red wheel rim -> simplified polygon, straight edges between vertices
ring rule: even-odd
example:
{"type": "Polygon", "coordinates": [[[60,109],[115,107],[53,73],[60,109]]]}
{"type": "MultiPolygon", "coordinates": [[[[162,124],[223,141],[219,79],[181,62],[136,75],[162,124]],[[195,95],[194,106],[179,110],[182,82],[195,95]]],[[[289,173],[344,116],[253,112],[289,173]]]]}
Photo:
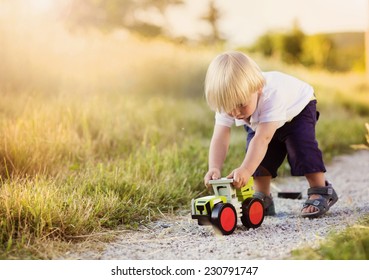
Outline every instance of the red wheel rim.
{"type": "Polygon", "coordinates": [[[249,208],[249,216],[250,222],[254,225],[256,225],[260,223],[260,222],[263,218],[263,204],[258,201],[256,201],[252,203],[249,208]]]}
{"type": "Polygon", "coordinates": [[[234,226],[236,221],[236,217],[234,211],[229,207],[225,207],[221,213],[220,220],[220,224],[225,231],[230,231],[232,230],[234,226]]]}

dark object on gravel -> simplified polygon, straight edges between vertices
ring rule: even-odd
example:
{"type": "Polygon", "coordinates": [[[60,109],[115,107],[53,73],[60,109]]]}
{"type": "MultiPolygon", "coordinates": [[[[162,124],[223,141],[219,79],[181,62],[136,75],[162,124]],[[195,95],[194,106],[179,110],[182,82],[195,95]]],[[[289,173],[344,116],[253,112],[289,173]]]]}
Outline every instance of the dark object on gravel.
{"type": "Polygon", "coordinates": [[[279,198],[294,199],[302,199],[302,193],[300,192],[278,192],[278,196],[279,198]]]}

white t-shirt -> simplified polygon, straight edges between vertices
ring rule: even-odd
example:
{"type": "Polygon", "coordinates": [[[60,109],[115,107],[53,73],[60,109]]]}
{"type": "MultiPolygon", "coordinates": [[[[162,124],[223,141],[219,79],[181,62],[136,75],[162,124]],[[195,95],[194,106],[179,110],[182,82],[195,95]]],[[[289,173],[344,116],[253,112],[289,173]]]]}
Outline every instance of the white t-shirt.
{"type": "Polygon", "coordinates": [[[251,116],[250,123],[247,123],[243,120],[237,120],[225,113],[215,113],[215,123],[224,126],[231,127],[234,123],[236,126],[247,125],[255,131],[259,123],[279,121],[280,123],[279,128],[287,122],[291,120],[302,111],[314,96],[314,90],[310,85],[294,77],[277,71],[263,73],[266,83],[259,98],[255,112],[251,116]]]}

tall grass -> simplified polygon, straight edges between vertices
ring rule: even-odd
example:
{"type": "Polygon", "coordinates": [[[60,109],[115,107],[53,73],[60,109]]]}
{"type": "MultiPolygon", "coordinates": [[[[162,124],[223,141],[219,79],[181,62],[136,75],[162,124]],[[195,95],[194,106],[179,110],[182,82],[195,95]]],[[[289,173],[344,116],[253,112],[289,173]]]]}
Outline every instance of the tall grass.
{"type": "Polygon", "coordinates": [[[191,198],[204,191],[202,179],[207,163],[207,142],[202,140],[209,137],[210,127],[203,124],[212,123],[212,116],[207,111],[203,102],[196,102],[183,99],[179,102],[169,98],[164,102],[159,99],[135,99],[130,102],[117,103],[96,97],[95,101],[87,102],[78,109],[72,109],[63,102],[61,106],[52,106],[52,113],[48,108],[31,110],[32,114],[25,113],[15,119],[4,120],[0,153],[3,160],[1,177],[0,196],[3,203],[0,204],[0,241],[4,248],[10,248],[14,241],[28,243],[35,239],[53,238],[64,240],[76,235],[85,235],[107,228],[113,228],[120,224],[131,226],[152,218],[159,212],[172,211],[181,207],[186,207],[191,198]],[[191,107],[191,114],[184,113],[191,107]]]}
{"type": "MultiPolygon", "coordinates": [[[[141,97],[129,98],[112,94],[90,94],[88,100],[77,96],[65,96],[50,100],[40,97],[34,97],[32,102],[16,117],[5,117],[1,119],[1,126],[0,153],[3,162],[0,167],[0,174],[4,177],[22,176],[39,174],[54,175],[66,171],[70,168],[76,168],[85,162],[110,160],[116,158],[127,158],[133,152],[139,149],[153,146],[160,150],[174,144],[183,142],[188,136],[196,138],[211,134],[210,125],[212,116],[206,108],[202,99],[195,101],[181,98],[180,102],[171,97],[167,97],[165,101],[156,97],[141,97]],[[185,113],[191,107],[191,114],[185,113]]],[[[21,100],[27,96],[16,95],[15,100],[21,100]]],[[[10,106],[7,102],[0,107],[10,106]]]]}
{"type": "MultiPolygon", "coordinates": [[[[132,227],[155,218],[161,212],[188,209],[191,198],[205,192],[202,180],[207,168],[207,153],[214,117],[205,104],[202,91],[205,72],[209,62],[220,49],[175,45],[162,40],[148,41],[120,32],[104,35],[91,32],[87,34],[70,34],[57,23],[13,17],[6,18],[0,14],[0,33],[2,46],[0,53],[0,200],[0,258],[17,257],[19,249],[50,240],[68,241],[77,236],[86,235],[123,225],[132,227]]],[[[333,74],[311,73],[299,67],[291,68],[274,62],[256,58],[264,70],[276,69],[296,75],[316,85],[322,117],[318,124],[318,138],[325,155],[330,156],[346,151],[349,144],[364,142],[362,125],[368,118],[369,106],[362,91],[365,86],[363,78],[354,74],[343,75],[338,78],[333,74]],[[346,86],[336,83],[337,79],[346,86]]],[[[246,136],[242,127],[232,132],[232,144],[225,166],[224,175],[242,161],[246,136]]]]}
{"type": "Polygon", "coordinates": [[[202,149],[190,148],[183,150],[173,147],[159,151],[154,146],[150,149],[142,149],[136,153],[132,153],[126,160],[118,160],[108,163],[91,164],[76,174],[72,174],[62,180],[36,176],[32,178],[15,178],[11,180],[4,180],[1,184],[0,196],[2,200],[0,210],[1,242],[8,245],[15,238],[40,238],[53,237],[65,240],[74,235],[86,234],[107,228],[111,228],[120,224],[133,225],[149,217],[154,217],[156,212],[172,210],[184,205],[202,189],[201,178],[204,167],[206,153],[202,149]]]}

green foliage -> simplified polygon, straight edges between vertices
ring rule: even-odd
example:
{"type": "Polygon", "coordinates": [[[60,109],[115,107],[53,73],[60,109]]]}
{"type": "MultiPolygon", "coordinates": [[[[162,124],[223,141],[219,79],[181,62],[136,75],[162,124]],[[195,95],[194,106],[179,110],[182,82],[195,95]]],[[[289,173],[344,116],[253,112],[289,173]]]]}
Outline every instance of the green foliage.
{"type": "Polygon", "coordinates": [[[269,31],[259,37],[249,50],[255,52],[259,52],[267,57],[278,57],[287,63],[300,63],[306,66],[316,68],[327,69],[333,71],[350,71],[348,70],[362,71],[365,69],[364,56],[364,33],[347,33],[325,34],[305,35],[299,27],[296,25],[290,32],[275,32],[269,31]]]}
{"type": "Polygon", "coordinates": [[[301,61],[304,65],[309,66],[313,66],[319,68],[331,68],[334,62],[332,60],[332,50],[334,47],[333,42],[326,35],[322,34],[318,34],[316,35],[307,36],[303,42],[302,47],[301,61]]]}
{"type": "Polygon", "coordinates": [[[354,149],[358,149],[369,150],[369,123],[366,123],[365,125],[367,132],[367,134],[365,136],[366,140],[366,144],[356,144],[350,146],[354,149]]]}
{"type": "Polygon", "coordinates": [[[275,43],[274,44],[275,39],[272,32],[268,32],[258,37],[258,38],[251,48],[250,50],[255,52],[259,52],[263,54],[264,56],[269,57],[273,55],[276,52],[275,43]]]}
{"type": "MultiPolygon", "coordinates": [[[[318,123],[316,133],[319,140],[319,144],[324,154],[324,158],[329,161],[335,156],[343,153],[347,153],[351,152],[350,144],[355,143],[362,142],[363,128],[364,119],[357,117],[351,117],[350,122],[347,122],[347,118],[335,116],[336,117],[329,117],[325,118],[324,113],[318,123]],[[346,125],[341,125],[344,123],[346,125]],[[340,139],[339,141],[336,139],[340,139]]],[[[350,114],[342,113],[347,116],[350,114]]]]}
{"type": "Polygon", "coordinates": [[[252,51],[260,52],[266,56],[277,56],[282,59],[282,61],[289,63],[294,63],[298,62],[303,50],[303,42],[305,38],[305,35],[296,23],[294,27],[290,32],[283,33],[273,32],[269,31],[257,39],[255,43],[251,48],[252,51]]]}
{"type": "Polygon", "coordinates": [[[305,38],[305,35],[297,25],[296,24],[292,31],[288,33],[281,37],[281,44],[280,49],[281,57],[284,62],[291,63],[295,63],[299,61],[302,53],[302,45],[305,38]]]}

